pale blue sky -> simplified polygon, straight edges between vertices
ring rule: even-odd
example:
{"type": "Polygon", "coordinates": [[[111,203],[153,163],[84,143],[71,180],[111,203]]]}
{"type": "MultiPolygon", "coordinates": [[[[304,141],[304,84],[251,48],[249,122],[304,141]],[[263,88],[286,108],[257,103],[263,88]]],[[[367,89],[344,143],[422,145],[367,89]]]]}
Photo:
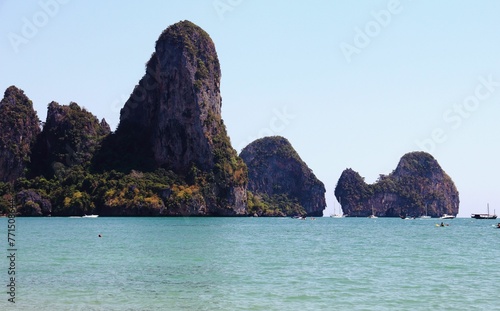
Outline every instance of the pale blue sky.
{"type": "Polygon", "coordinates": [[[234,147],[238,150],[257,137],[272,134],[287,137],[303,159],[327,188],[327,215],[333,211],[333,190],[342,171],[349,166],[373,183],[380,174],[388,174],[394,169],[403,153],[418,150],[430,151],[456,183],[461,199],[460,216],[467,217],[473,212],[485,212],[487,202],[500,213],[499,119],[500,113],[500,18],[500,1],[488,1],[303,1],[225,0],[181,1],[99,1],[59,0],[21,1],[9,0],[0,2],[0,91],[11,85],[19,86],[32,100],[41,119],[45,119],[47,103],[54,100],[64,105],[74,101],[110,123],[113,129],[117,126],[120,108],[144,73],[144,65],[154,50],[154,44],[163,29],[180,20],[190,20],[206,30],[215,42],[222,69],[222,114],[234,147]]]}

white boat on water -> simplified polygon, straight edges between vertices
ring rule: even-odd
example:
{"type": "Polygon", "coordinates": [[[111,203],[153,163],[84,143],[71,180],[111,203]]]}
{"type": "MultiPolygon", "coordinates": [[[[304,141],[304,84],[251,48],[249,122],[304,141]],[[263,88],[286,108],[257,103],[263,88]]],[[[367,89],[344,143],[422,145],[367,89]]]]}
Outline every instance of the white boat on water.
{"type": "Polygon", "coordinates": [[[425,210],[425,215],[420,216],[419,219],[430,219],[431,217],[432,216],[428,216],[427,213],[427,205],[426,203],[425,210]]]}
{"type": "Polygon", "coordinates": [[[453,219],[456,217],[453,215],[444,214],[439,218],[442,219],[453,219]]]}
{"type": "Polygon", "coordinates": [[[335,203],[334,205],[334,213],[329,216],[332,218],[343,218],[344,216],[340,214],[337,214],[335,208],[335,203]]]}
{"type": "Polygon", "coordinates": [[[345,216],[337,214],[333,214],[329,216],[332,218],[342,218],[345,216]]]}
{"type": "Polygon", "coordinates": [[[373,219],[379,218],[375,215],[374,210],[372,205],[372,214],[369,216],[367,217],[373,219]]]}
{"type": "Polygon", "coordinates": [[[90,214],[92,215],[85,215],[81,217],[83,218],[96,218],[100,216],[98,215],[90,214]]]}

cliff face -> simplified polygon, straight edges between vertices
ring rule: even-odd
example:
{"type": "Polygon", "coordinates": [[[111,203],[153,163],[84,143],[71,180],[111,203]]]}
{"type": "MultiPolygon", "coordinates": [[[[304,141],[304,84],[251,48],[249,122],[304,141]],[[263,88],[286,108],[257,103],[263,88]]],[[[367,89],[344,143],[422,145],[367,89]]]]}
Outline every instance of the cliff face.
{"type": "Polygon", "coordinates": [[[10,86],[4,93],[4,97],[0,103],[0,181],[7,182],[12,182],[24,175],[24,171],[30,160],[31,149],[36,137],[40,131],[40,125],[39,120],[31,102],[24,92],[14,86],[10,86]]]}
{"type": "Polygon", "coordinates": [[[245,165],[231,146],[225,127],[221,118],[220,67],[214,44],[206,32],[191,22],[183,21],[168,27],[160,36],[156,43],[155,51],[146,65],[146,72],[121,111],[120,123],[115,135],[106,141],[105,148],[114,150],[114,155],[110,157],[104,154],[100,158],[107,162],[107,168],[119,169],[125,172],[135,169],[146,171],[163,168],[173,172],[195,189],[199,195],[194,201],[168,208],[165,213],[176,215],[241,215],[246,213],[246,188],[247,174],[245,165]]]}
{"type": "Polygon", "coordinates": [[[71,103],[67,106],[62,106],[55,102],[51,102],[48,106],[47,117],[44,127],[36,142],[33,152],[33,159],[31,167],[31,172],[33,176],[43,175],[47,177],[51,177],[55,174],[64,174],[64,169],[76,165],[88,166],[92,158],[98,149],[103,138],[109,134],[110,130],[109,126],[104,119],[100,121],[92,114],[84,109],[80,108],[77,103],[71,103]]]}
{"type": "MultiPolygon", "coordinates": [[[[266,216],[305,214],[312,216],[321,216],[326,206],[325,195],[325,188],[322,182],[317,179],[313,173],[301,159],[288,140],[282,137],[266,137],[253,142],[243,149],[240,155],[248,167],[249,179],[248,188],[253,197],[258,196],[263,202],[253,208],[255,213],[266,216]],[[279,210],[268,209],[273,206],[278,206],[279,210]]],[[[249,209],[252,207],[249,201],[249,209]]]]}
{"type": "Polygon", "coordinates": [[[347,169],[342,173],[335,190],[335,196],[341,204],[344,214],[355,217],[367,217],[373,213],[377,216],[395,217],[402,216],[411,216],[418,217],[426,214],[433,217],[439,217],[445,214],[458,215],[459,205],[459,194],[452,180],[442,169],[438,163],[431,155],[424,152],[411,152],[402,157],[396,169],[389,176],[381,175],[378,181],[371,185],[366,184],[361,176],[351,169],[347,169]]]}

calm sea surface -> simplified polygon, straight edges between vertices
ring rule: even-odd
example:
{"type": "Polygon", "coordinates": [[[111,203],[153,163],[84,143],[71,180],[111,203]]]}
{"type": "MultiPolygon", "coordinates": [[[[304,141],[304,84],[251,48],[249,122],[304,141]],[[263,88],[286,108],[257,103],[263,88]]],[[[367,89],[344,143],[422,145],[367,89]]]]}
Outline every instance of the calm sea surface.
{"type": "Polygon", "coordinates": [[[0,219],[0,232],[2,236],[0,267],[0,281],[4,289],[0,295],[0,310],[288,310],[500,310],[500,230],[493,227],[497,220],[448,219],[449,227],[435,227],[440,220],[363,219],[359,218],[300,220],[285,218],[103,218],[91,219],[55,218],[16,218],[16,304],[8,302],[8,271],[7,218],[0,219]]]}

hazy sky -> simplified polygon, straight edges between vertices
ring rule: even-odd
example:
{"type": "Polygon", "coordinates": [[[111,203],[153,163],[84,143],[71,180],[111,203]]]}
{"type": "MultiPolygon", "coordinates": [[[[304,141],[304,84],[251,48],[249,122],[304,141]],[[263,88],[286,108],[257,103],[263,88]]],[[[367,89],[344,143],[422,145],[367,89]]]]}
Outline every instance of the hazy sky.
{"type": "Polygon", "coordinates": [[[391,1],[266,1],[262,0],[130,1],[41,0],[37,1],[0,0],[0,91],[13,84],[24,90],[32,101],[41,119],[45,120],[47,104],[53,100],[63,104],[75,101],[109,123],[114,130],[119,121],[119,111],[144,72],[144,66],[154,50],[155,42],[163,30],[173,23],[187,19],[205,29],[215,42],[222,70],[222,115],[234,147],[239,151],[255,138],[271,135],[281,135],[288,138],[299,154],[327,188],[327,215],[333,211],[335,185],[343,169],[355,169],[371,184],[382,174],[390,174],[405,153],[418,150],[429,151],[454,181],[460,193],[460,216],[469,217],[472,212],[486,212],[487,203],[500,214],[499,118],[500,114],[500,1],[391,1]]]}

